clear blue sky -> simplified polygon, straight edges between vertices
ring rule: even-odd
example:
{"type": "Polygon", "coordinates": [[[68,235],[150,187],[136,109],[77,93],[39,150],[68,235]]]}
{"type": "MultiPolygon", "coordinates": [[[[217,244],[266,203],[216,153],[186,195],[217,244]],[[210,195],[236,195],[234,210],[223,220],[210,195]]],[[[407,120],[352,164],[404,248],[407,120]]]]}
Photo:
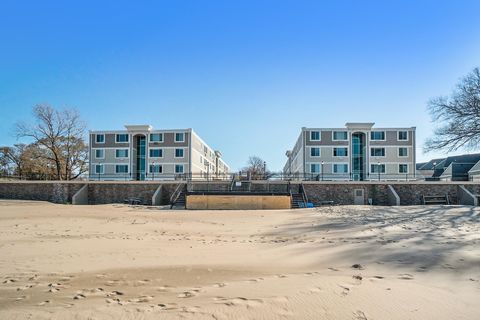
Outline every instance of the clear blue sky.
{"type": "Polygon", "coordinates": [[[76,107],[87,122],[89,129],[123,129],[124,124],[151,124],[156,128],[193,128],[213,147],[223,151],[226,161],[235,169],[243,166],[250,154],[265,158],[270,169],[279,170],[283,167],[285,150],[292,147],[302,127],[337,127],[348,121],[373,121],[379,126],[417,126],[419,140],[418,159],[423,160],[436,155],[422,155],[421,145],[433,129],[425,106],[429,98],[450,93],[458,79],[480,64],[480,1],[198,1],[4,1],[0,2],[0,146],[16,142],[11,133],[14,121],[31,119],[31,107],[38,103],[48,103],[56,107],[76,107]]]}

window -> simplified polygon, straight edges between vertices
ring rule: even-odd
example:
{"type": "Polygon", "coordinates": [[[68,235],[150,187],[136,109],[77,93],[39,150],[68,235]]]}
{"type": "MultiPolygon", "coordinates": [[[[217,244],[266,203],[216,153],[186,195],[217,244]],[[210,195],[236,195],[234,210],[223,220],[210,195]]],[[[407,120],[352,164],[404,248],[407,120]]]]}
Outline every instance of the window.
{"type": "Polygon", "coordinates": [[[163,157],[163,150],[161,149],[150,149],[149,154],[150,157],[153,158],[159,158],[163,157]]]}
{"type": "Polygon", "coordinates": [[[315,141],[320,141],[320,132],[318,131],[311,131],[310,134],[310,140],[315,141]]]}
{"type": "Polygon", "coordinates": [[[129,135],[127,134],[117,134],[116,137],[116,142],[119,143],[128,142],[129,140],[129,135]]]}
{"type": "Polygon", "coordinates": [[[104,143],[105,141],[105,135],[103,134],[96,134],[96,138],[95,139],[96,143],[104,143]]]}
{"type": "Polygon", "coordinates": [[[371,140],[385,140],[385,132],[383,131],[372,131],[371,134],[371,140]]]}
{"type": "Polygon", "coordinates": [[[150,173],[161,173],[163,172],[163,168],[162,165],[154,164],[156,165],[152,165],[148,166],[150,167],[150,173]]]}
{"type": "Polygon", "coordinates": [[[334,141],[343,140],[348,140],[348,135],[347,131],[334,131],[333,134],[333,139],[334,141]]]}
{"type": "Polygon", "coordinates": [[[175,149],[175,157],[178,158],[183,158],[184,156],[184,149],[175,149]]]}
{"type": "Polygon", "coordinates": [[[128,149],[116,149],[115,154],[116,152],[116,158],[128,158],[128,149]]]}
{"type": "Polygon", "coordinates": [[[95,152],[95,158],[98,159],[103,159],[104,157],[104,150],[102,149],[96,149],[95,152]]]}
{"type": "Polygon", "coordinates": [[[153,142],[163,142],[163,134],[161,133],[153,133],[155,134],[150,134],[150,141],[153,142]]]}
{"type": "Polygon", "coordinates": [[[318,164],[311,164],[310,169],[311,169],[311,173],[319,173],[320,171],[320,165],[318,164]]]}
{"type": "Polygon", "coordinates": [[[408,149],[406,147],[402,147],[398,149],[398,156],[401,157],[407,157],[408,155],[408,149]]]}
{"type": "Polygon", "coordinates": [[[399,164],[399,173],[408,173],[408,165],[406,164],[399,164]]]}
{"type": "Polygon", "coordinates": [[[175,133],[175,142],[182,142],[186,141],[184,140],[185,136],[184,138],[184,133],[175,133]]]}
{"type": "Polygon", "coordinates": [[[103,174],[104,172],[104,166],[100,164],[96,164],[98,165],[95,165],[95,173],[98,174],[103,174]]]}
{"type": "Polygon", "coordinates": [[[371,164],[371,173],[385,173],[385,164],[371,164]]]}
{"type": "Polygon", "coordinates": [[[385,148],[371,148],[371,156],[374,157],[385,157],[385,148]]]}
{"type": "Polygon", "coordinates": [[[116,165],[116,173],[128,173],[128,165],[116,165]]]}
{"type": "Polygon", "coordinates": [[[398,131],[398,140],[400,141],[404,141],[408,140],[408,131],[398,131]]]}
{"type": "Polygon", "coordinates": [[[344,157],[348,156],[348,148],[344,147],[333,148],[333,155],[336,157],[344,157]]]}
{"type": "Polygon", "coordinates": [[[311,149],[310,147],[310,155],[313,157],[319,157],[320,155],[320,148],[316,147],[312,147],[311,149]]]}
{"type": "Polygon", "coordinates": [[[333,172],[336,173],[348,173],[348,164],[333,164],[333,172]]]}
{"type": "Polygon", "coordinates": [[[184,166],[182,165],[177,165],[179,164],[175,165],[175,173],[184,173],[184,166]]]}

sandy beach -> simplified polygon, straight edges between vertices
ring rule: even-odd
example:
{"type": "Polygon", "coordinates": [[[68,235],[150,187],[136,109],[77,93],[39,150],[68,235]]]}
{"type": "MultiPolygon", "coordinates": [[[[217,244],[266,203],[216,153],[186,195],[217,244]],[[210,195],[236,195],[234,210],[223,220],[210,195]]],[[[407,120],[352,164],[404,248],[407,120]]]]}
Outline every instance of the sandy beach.
{"type": "Polygon", "coordinates": [[[398,207],[339,206],[297,210],[261,211],[176,211],[154,208],[117,205],[77,206],[28,201],[0,201],[0,319],[480,319],[480,209],[460,206],[398,207]]]}

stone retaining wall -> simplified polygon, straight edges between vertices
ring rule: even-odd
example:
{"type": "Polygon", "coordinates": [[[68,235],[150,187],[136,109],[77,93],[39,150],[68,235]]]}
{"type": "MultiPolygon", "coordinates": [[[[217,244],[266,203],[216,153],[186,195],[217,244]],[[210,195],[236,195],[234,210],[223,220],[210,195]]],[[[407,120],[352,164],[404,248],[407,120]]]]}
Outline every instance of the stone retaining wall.
{"type": "MultiPolygon", "coordinates": [[[[175,182],[69,182],[48,181],[38,182],[26,181],[12,182],[0,181],[0,199],[42,200],[57,203],[70,203],[74,194],[87,183],[88,187],[88,204],[123,203],[124,199],[133,197],[142,199],[145,204],[151,204],[153,195],[160,185],[162,186],[160,196],[160,204],[168,204],[171,196],[179,184],[175,182]]],[[[364,203],[368,205],[368,199],[372,199],[373,205],[389,205],[388,190],[388,185],[392,186],[400,198],[400,205],[417,205],[422,204],[422,195],[443,195],[448,194],[452,205],[458,203],[458,185],[464,185],[472,194],[480,194],[480,184],[469,182],[462,183],[454,182],[391,182],[305,182],[303,185],[309,201],[319,206],[323,201],[331,201],[335,204],[345,205],[354,204],[354,189],[364,189],[364,203]]],[[[256,190],[263,190],[268,184],[257,181],[251,186],[256,190]]],[[[224,189],[227,183],[210,184],[213,189],[224,189]]],[[[270,182],[270,189],[276,188],[283,189],[283,185],[270,182]]],[[[295,191],[298,187],[298,183],[292,183],[291,188],[295,191]]]]}
{"type": "Polygon", "coordinates": [[[85,183],[52,182],[45,182],[0,182],[0,198],[5,199],[37,200],[42,201],[47,201],[55,203],[71,203],[72,197],[85,183]]]}
{"type": "Polygon", "coordinates": [[[354,193],[356,189],[364,189],[364,204],[368,204],[368,199],[372,199],[372,204],[377,205],[389,205],[388,192],[388,185],[384,184],[338,184],[316,183],[314,184],[310,183],[308,184],[304,184],[304,189],[309,201],[316,205],[320,205],[324,201],[333,201],[334,204],[347,205],[354,204],[354,193]]]}

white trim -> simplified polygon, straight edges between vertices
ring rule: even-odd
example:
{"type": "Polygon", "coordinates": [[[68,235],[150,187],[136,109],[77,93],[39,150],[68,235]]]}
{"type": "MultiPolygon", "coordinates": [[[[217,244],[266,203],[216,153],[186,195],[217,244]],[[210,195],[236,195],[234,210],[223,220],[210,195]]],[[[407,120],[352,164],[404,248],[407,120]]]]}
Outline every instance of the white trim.
{"type": "Polygon", "coordinates": [[[163,151],[164,148],[160,147],[150,147],[152,148],[148,148],[148,158],[151,159],[161,159],[165,156],[162,155],[164,154],[163,151]],[[157,157],[159,156],[151,156],[150,150],[151,151],[153,150],[161,150],[161,156],[157,157]]]}
{"type": "Polygon", "coordinates": [[[349,155],[349,150],[348,146],[334,146],[336,147],[332,147],[332,158],[347,158],[351,155],[349,155]],[[343,156],[336,156],[335,153],[335,149],[339,149],[337,148],[347,149],[347,155],[343,156]]]}
{"type": "Polygon", "coordinates": [[[386,141],[386,130],[384,130],[374,129],[369,132],[369,140],[374,141],[386,141]],[[383,132],[384,138],[385,139],[372,139],[372,133],[376,133],[374,132],[383,132]]]}
{"type": "Polygon", "coordinates": [[[397,157],[402,158],[408,158],[409,156],[409,152],[407,147],[398,147],[397,153],[397,157]],[[401,156],[400,153],[400,149],[403,149],[401,148],[405,148],[407,152],[407,154],[405,156],[401,156]]]}
{"type": "Polygon", "coordinates": [[[409,131],[407,130],[397,130],[397,141],[410,141],[409,136],[409,131]],[[407,139],[404,139],[400,140],[399,137],[399,133],[401,132],[406,132],[407,134],[407,139]]]}
{"type": "Polygon", "coordinates": [[[386,151],[385,147],[381,146],[381,147],[374,146],[372,147],[371,145],[370,150],[369,157],[376,158],[386,158],[386,151]],[[383,149],[384,153],[383,156],[372,155],[372,150],[374,149],[383,149]]]}
{"type": "Polygon", "coordinates": [[[128,164],[116,163],[115,166],[114,170],[114,174],[130,174],[130,165],[128,164]],[[127,172],[117,172],[117,167],[120,166],[127,166],[127,172]]]}
{"type": "Polygon", "coordinates": [[[130,143],[130,137],[131,133],[130,135],[127,131],[126,133],[116,133],[115,136],[115,143],[130,143]],[[129,138],[128,139],[127,141],[118,141],[118,136],[121,135],[125,135],[129,138]]]}
{"type": "Polygon", "coordinates": [[[386,174],[387,172],[387,167],[386,163],[370,163],[369,172],[369,174],[378,174],[378,172],[374,172],[372,171],[372,167],[373,165],[376,166],[380,165],[381,166],[383,165],[385,170],[382,172],[379,173],[382,174],[386,174]]]}
{"type": "Polygon", "coordinates": [[[175,148],[174,157],[174,158],[178,159],[182,159],[185,158],[185,148],[175,148]],[[176,150],[182,150],[183,152],[181,157],[178,157],[176,154],[176,150]]]}
{"type": "Polygon", "coordinates": [[[173,170],[175,174],[184,174],[185,172],[185,165],[183,164],[175,164],[174,169],[175,170],[173,170]],[[182,172],[177,172],[177,165],[182,166],[182,172]]]}
{"type": "Polygon", "coordinates": [[[349,130],[347,129],[343,129],[345,130],[331,130],[332,141],[344,141],[348,142],[349,140],[349,130]],[[345,139],[335,139],[334,136],[334,132],[343,132],[347,133],[347,138],[345,139]]]}
{"type": "Polygon", "coordinates": [[[175,132],[174,135],[174,143],[184,143],[185,141],[185,132],[175,132]],[[178,140],[177,142],[177,134],[181,134],[179,133],[183,133],[183,140],[178,140]]]}
{"type": "Polygon", "coordinates": [[[332,174],[338,173],[339,174],[349,174],[350,172],[350,167],[349,163],[345,162],[340,162],[338,163],[331,163],[331,170],[332,174]],[[334,167],[336,165],[347,165],[347,171],[345,172],[335,172],[334,167]]]}
{"type": "Polygon", "coordinates": [[[129,159],[130,157],[130,152],[129,148],[115,148],[115,159],[129,159]],[[124,157],[117,157],[117,150],[127,150],[127,152],[128,156],[124,157]]]}
{"type": "Polygon", "coordinates": [[[105,144],[105,140],[106,138],[104,133],[99,133],[97,134],[93,134],[94,136],[94,141],[95,139],[94,143],[97,144],[105,144]],[[98,142],[97,140],[97,136],[100,136],[98,135],[103,135],[103,142],[98,142]]]}
{"type": "Polygon", "coordinates": [[[94,174],[98,175],[101,174],[105,174],[105,164],[101,163],[95,163],[91,165],[94,167],[94,174]],[[97,166],[99,166],[101,168],[101,172],[97,172],[97,166]]]}
{"type": "MultiPolygon", "coordinates": [[[[306,172],[312,174],[317,174],[321,173],[322,165],[321,163],[315,162],[308,162],[308,166],[309,172],[306,172]],[[318,165],[319,171],[317,172],[312,172],[312,165],[318,165]]],[[[324,164],[325,166],[325,163],[324,164]]]]}
{"type": "Polygon", "coordinates": [[[97,159],[105,159],[105,149],[103,148],[92,148],[92,149],[94,152],[94,157],[92,158],[97,159]],[[98,151],[96,150],[101,150],[103,154],[103,157],[97,157],[96,152],[98,151]]]}
{"type": "Polygon", "coordinates": [[[154,133],[150,132],[149,135],[149,143],[154,143],[152,144],[159,143],[164,143],[164,134],[160,132],[158,133],[154,133]],[[159,135],[161,136],[161,140],[157,141],[155,140],[151,140],[151,135],[159,135]]]}
{"type": "Polygon", "coordinates": [[[322,153],[321,148],[320,146],[310,146],[308,147],[309,151],[309,157],[312,158],[317,158],[322,157],[322,153]],[[314,149],[315,148],[319,150],[319,155],[317,156],[312,155],[312,149],[314,149]]]}
{"type": "Polygon", "coordinates": [[[410,167],[408,163],[398,163],[397,166],[397,170],[399,174],[409,174],[410,172],[410,168],[408,167],[410,167]],[[400,165],[406,165],[407,167],[407,172],[400,172],[400,165]]]}
{"type": "Polygon", "coordinates": [[[310,130],[309,133],[309,141],[322,141],[321,136],[322,130],[310,130]],[[314,132],[318,132],[319,135],[319,139],[312,139],[312,133],[314,132]]]}
{"type": "Polygon", "coordinates": [[[149,168],[148,172],[151,173],[162,174],[163,172],[163,164],[158,163],[152,164],[154,163],[148,163],[148,170],[149,168]],[[161,172],[155,172],[151,171],[151,167],[153,166],[157,166],[161,168],[161,172]]]}

